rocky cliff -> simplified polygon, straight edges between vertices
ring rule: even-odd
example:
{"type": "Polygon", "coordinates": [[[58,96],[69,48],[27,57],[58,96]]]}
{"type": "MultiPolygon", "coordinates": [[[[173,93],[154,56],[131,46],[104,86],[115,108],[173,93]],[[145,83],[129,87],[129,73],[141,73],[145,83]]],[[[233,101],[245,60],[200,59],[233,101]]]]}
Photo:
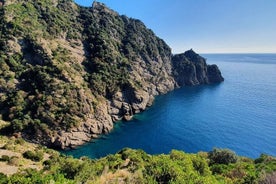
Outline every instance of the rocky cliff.
{"type": "Polygon", "coordinates": [[[193,85],[206,84],[223,81],[220,71],[216,65],[207,65],[206,60],[191,50],[182,54],[172,55],[171,50],[167,44],[144,25],[141,21],[123,16],[100,3],[94,2],[92,7],[88,8],[79,6],[69,0],[45,0],[31,1],[8,0],[1,1],[0,8],[1,23],[0,42],[0,108],[1,118],[6,121],[11,122],[11,126],[4,131],[11,133],[19,132],[26,139],[46,145],[61,148],[68,148],[80,145],[102,134],[108,133],[113,127],[113,123],[121,119],[130,120],[134,114],[141,112],[147,107],[151,105],[156,95],[167,93],[175,88],[187,85],[193,85]]]}
{"type": "Polygon", "coordinates": [[[173,76],[178,86],[192,85],[205,84],[215,83],[220,82],[224,80],[222,76],[220,71],[216,65],[207,65],[206,63],[206,59],[205,59],[196,53],[192,50],[189,50],[184,53],[172,56],[173,76]]]}

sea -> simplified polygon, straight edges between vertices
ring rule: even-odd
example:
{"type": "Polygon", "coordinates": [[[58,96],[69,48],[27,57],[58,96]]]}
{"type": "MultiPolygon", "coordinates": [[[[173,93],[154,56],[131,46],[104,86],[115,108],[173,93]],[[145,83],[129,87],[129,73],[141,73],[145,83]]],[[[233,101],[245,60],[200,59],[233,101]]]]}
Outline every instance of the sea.
{"type": "Polygon", "coordinates": [[[115,128],[110,134],[101,136],[100,138],[75,149],[64,153],[76,157],[87,156],[91,158],[98,158],[115,153],[126,147],[137,149],[141,149],[150,154],[155,154],[168,153],[173,149],[181,150],[188,153],[196,153],[200,151],[210,151],[214,148],[227,148],[232,150],[239,155],[254,158],[259,157],[261,153],[276,156],[276,54],[201,54],[206,59],[208,64],[217,64],[221,71],[225,81],[219,84],[195,86],[191,87],[182,87],[166,94],[156,97],[154,104],[143,112],[134,116],[132,120],[128,122],[119,122],[115,124],[115,128]]]}

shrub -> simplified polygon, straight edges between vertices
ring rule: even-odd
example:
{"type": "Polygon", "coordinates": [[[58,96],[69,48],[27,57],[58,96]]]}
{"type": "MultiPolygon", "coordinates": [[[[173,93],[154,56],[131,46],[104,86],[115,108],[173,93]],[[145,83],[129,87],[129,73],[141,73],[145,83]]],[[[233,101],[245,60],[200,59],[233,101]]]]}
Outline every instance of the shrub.
{"type": "Polygon", "coordinates": [[[2,158],[1,156],[0,161],[6,162],[7,160],[7,163],[10,159],[11,158],[7,155],[2,155],[2,158]]]}
{"type": "Polygon", "coordinates": [[[15,143],[20,145],[24,145],[25,141],[23,140],[25,139],[19,138],[15,140],[15,143]]]}
{"type": "Polygon", "coordinates": [[[20,160],[17,156],[13,156],[9,159],[8,164],[14,166],[19,166],[20,164],[20,160]]]}
{"type": "Polygon", "coordinates": [[[213,164],[211,168],[212,173],[215,174],[222,174],[226,171],[227,171],[228,168],[227,165],[221,164],[213,164]]]}
{"type": "Polygon", "coordinates": [[[158,183],[167,183],[175,181],[180,174],[181,170],[178,164],[173,164],[172,159],[167,155],[159,155],[157,156],[152,158],[152,159],[149,166],[148,164],[146,167],[146,171],[148,175],[153,176],[155,181],[158,183]]]}
{"type": "Polygon", "coordinates": [[[72,158],[67,158],[61,166],[61,173],[64,174],[65,178],[70,179],[74,179],[77,174],[82,170],[82,164],[79,162],[80,161],[72,158]]]}
{"type": "Polygon", "coordinates": [[[210,160],[210,165],[217,164],[227,164],[225,165],[232,163],[236,163],[238,159],[237,155],[232,151],[228,149],[218,149],[216,148],[214,149],[208,153],[208,157],[210,160]]]}
{"type": "Polygon", "coordinates": [[[265,163],[273,161],[276,161],[276,159],[271,156],[265,154],[261,154],[259,158],[255,159],[254,162],[256,164],[265,163]]]}
{"type": "Polygon", "coordinates": [[[52,164],[51,160],[45,160],[43,163],[44,166],[50,166],[52,164]]]}
{"type": "Polygon", "coordinates": [[[264,179],[259,182],[259,184],[273,184],[276,180],[276,172],[272,173],[268,175],[266,175],[264,179]]]}
{"type": "Polygon", "coordinates": [[[0,174],[0,184],[8,183],[8,178],[5,174],[1,173],[0,174]]]}
{"type": "Polygon", "coordinates": [[[23,157],[27,159],[29,159],[33,161],[38,162],[42,160],[43,158],[43,152],[39,151],[36,153],[35,153],[31,151],[27,151],[23,153],[23,157]]]}
{"type": "Polygon", "coordinates": [[[9,143],[5,144],[2,148],[2,149],[9,150],[13,150],[14,148],[14,146],[12,144],[9,143]]]}
{"type": "Polygon", "coordinates": [[[276,171],[276,159],[274,157],[264,154],[260,154],[262,155],[258,158],[254,160],[255,165],[256,163],[257,170],[261,172],[262,171],[264,171],[270,173],[276,171]]]}

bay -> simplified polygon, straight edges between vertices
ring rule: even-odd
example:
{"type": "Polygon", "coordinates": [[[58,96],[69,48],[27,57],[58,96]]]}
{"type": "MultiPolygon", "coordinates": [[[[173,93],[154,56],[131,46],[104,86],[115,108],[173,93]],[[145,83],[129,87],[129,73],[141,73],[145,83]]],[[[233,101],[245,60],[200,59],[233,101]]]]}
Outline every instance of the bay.
{"type": "Polygon", "coordinates": [[[211,151],[214,147],[231,149],[240,155],[256,158],[262,153],[264,153],[276,156],[276,54],[203,54],[209,64],[217,64],[226,80],[222,83],[213,85],[204,85],[177,89],[165,95],[158,96],[153,105],[145,111],[137,115],[129,122],[117,122],[114,129],[110,134],[103,136],[99,139],[73,150],[67,151],[65,153],[76,157],[87,156],[91,158],[99,158],[109,154],[113,154],[126,147],[137,149],[142,149],[151,154],[168,153],[173,149],[182,150],[189,153],[195,153],[201,151],[211,151]]]}

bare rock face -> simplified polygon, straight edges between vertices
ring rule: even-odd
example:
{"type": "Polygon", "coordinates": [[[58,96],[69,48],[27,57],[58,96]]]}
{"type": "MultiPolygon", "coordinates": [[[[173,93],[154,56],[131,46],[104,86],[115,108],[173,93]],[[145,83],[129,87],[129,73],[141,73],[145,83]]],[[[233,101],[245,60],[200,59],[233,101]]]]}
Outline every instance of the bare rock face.
{"type": "Polygon", "coordinates": [[[50,4],[33,1],[5,0],[5,4],[0,0],[0,28],[0,56],[0,64],[1,68],[0,75],[0,116],[6,121],[11,122],[12,133],[22,132],[22,138],[45,145],[62,149],[73,148],[98,137],[99,135],[109,133],[113,128],[113,124],[120,120],[130,121],[134,115],[143,111],[153,103],[155,96],[163,94],[182,86],[214,83],[223,81],[220,71],[216,65],[207,65],[205,59],[197,54],[192,49],[182,54],[172,55],[171,49],[163,40],[158,37],[140,21],[120,15],[103,4],[95,1],[91,7],[79,7],[71,1],[56,1],[50,4]],[[31,17],[25,12],[29,12],[39,18],[31,17]]]}
{"type": "Polygon", "coordinates": [[[208,65],[207,68],[207,74],[209,81],[209,83],[216,83],[224,81],[224,77],[223,79],[221,72],[218,67],[217,65],[208,65]]]}
{"type": "Polygon", "coordinates": [[[108,114],[107,110],[107,106],[105,105],[95,111],[94,117],[93,117],[85,122],[83,122],[80,126],[73,128],[69,131],[63,131],[65,130],[60,131],[51,139],[51,143],[53,147],[64,149],[70,148],[74,148],[87,142],[92,141],[90,140],[96,138],[100,135],[109,133],[113,128],[113,122],[110,115],[108,114]]]}
{"type": "Polygon", "coordinates": [[[221,82],[224,80],[221,74],[221,73],[216,65],[207,65],[206,60],[202,57],[194,52],[193,50],[189,50],[182,54],[178,54],[173,56],[172,58],[173,72],[174,77],[176,81],[179,86],[191,85],[206,84],[221,82]]]}
{"type": "Polygon", "coordinates": [[[136,114],[146,109],[146,107],[150,105],[152,102],[148,93],[144,91],[135,91],[127,90],[129,91],[118,92],[114,95],[113,99],[109,102],[109,114],[110,114],[113,121],[115,122],[123,119],[124,120],[131,120],[131,119],[135,113],[136,114]]]}

